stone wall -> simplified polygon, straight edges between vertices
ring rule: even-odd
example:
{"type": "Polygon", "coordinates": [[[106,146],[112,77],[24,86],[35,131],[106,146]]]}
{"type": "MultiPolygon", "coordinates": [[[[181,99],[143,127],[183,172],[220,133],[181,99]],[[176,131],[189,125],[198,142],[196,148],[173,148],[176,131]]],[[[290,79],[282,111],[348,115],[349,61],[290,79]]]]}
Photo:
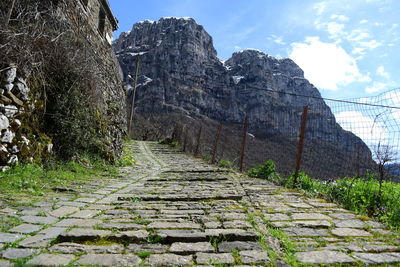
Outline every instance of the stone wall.
{"type": "MultiPolygon", "coordinates": [[[[0,125],[1,131],[0,166],[13,164],[19,159],[26,161],[39,161],[50,155],[49,151],[54,147],[54,155],[61,155],[64,149],[69,149],[75,153],[65,154],[69,157],[81,153],[95,153],[108,160],[112,161],[118,158],[122,151],[121,144],[126,125],[125,92],[122,86],[122,73],[108,41],[101,36],[94,25],[96,11],[83,9],[80,1],[59,0],[55,5],[53,0],[32,1],[28,0],[17,1],[13,14],[14,18],[7,27],[0,28],[0,39],[4,40],[5,45],[0,48],[0,58],[4,59],[0,64],[0,125]]],[[[106,20],[105,32],[112,33],[111,21],[106,20]]],[[[98,1],[93,0],[88,7],[92,9],[99,8],[98,1]]]]}
{"type": "MultiPolygon", "coordinates": [[[[97,32],[100,38],[105,40],[111,46],[111,42],[114,28],[111,22],[111,18],[109,18],[106,13],[106,18],[104,28],[104,33],[101,34],[98,30],[99,20],[100,9],[102,8],[102,3],[98,0],[87,0],[86,2],[84,1],[77,1],[78,3],[77,7],[80,9],[80,15],[84,20],[86,19],[88,24],[89,24],[94,32],[97,32]],[[87,3],[86,5],[84,4],[87,3]]],[[[105,8],[104,6],[103,9],[105,8]]]]}
{"type": "Polygon", "coordinates": [[[0,170],[4,171],[8,168],[7,165],[12,165],[17,164],[19,159],[18,157],[20,150],[29,148],[30,141],[26,136],[22,135],[16,136],[17,133],[21,126],[21,122],[18,118],[21,112],[24,112],[23,106],[29,98],[29,89],[24,78],[17,76],[17,67],[11,66],[6,69],[0,84],[0,129],[1,133],[0,158],[0,170]]]}

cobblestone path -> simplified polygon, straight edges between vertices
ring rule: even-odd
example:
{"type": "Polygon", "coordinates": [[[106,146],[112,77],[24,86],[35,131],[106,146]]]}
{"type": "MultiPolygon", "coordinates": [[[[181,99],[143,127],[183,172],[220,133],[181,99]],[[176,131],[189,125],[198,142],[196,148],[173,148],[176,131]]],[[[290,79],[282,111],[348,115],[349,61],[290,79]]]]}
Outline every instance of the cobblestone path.
{"type": "Polygon", "coordinates": [[[266,181],[247,178],[231,171],[216,168],[164,146],[149,142],[137,142],[130,147],[136,152],[137,165],[122,170],[120,177],[84,187],[79,195],[70,192],[56,193],[30,207],[1,207],[0,216],[18,217],[24,223],[0,234],[0,266],[26,265],[45,266],[51,265],[146,266],[215,265],[220,266],[298,266],[304,264],[316,267],[320,264],[353,266],[374,265],[395,265],[400,262],[399,237],[380,224],[318,199],[308,198],[299,193],[276,186],[266,181]]]}

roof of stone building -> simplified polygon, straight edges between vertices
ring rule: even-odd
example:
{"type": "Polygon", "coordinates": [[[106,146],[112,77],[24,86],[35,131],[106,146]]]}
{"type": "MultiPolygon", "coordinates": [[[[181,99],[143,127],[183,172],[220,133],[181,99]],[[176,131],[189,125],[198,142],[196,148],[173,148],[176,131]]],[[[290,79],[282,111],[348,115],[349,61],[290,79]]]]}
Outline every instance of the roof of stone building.
{"type": "Polygon", "coordinates": [[[116,17],[114,15],[112,11],[108,0],[100,0],[101,3],[105,9],[106,13],[112,24],[113,28],[113,30],[117,30],[118,28],[118,21],[116,17]]]}

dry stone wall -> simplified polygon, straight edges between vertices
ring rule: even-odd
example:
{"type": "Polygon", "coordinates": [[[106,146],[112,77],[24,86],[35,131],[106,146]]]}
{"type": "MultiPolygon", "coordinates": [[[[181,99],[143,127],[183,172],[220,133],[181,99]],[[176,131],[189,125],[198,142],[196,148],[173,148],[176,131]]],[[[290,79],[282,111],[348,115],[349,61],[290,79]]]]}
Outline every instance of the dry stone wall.
{"type": "MultiPolygon", "coordinates": [[[[18,74],[18,69],[14,66],[9,66],[6,70],[0,85],[0,129],[1,133],[0,158],[0,170],[7,170],[10,166],[18,163],[21,150],[28,150],[31,142],[26,135],[21,134],[20,130],[22,123],[20,119],[20,115],[28,111],[26,109],[29,98],[29,92],[30,90],[25,79],[18,74]]],[[[51,151],[51,145],[47,148],[51,151]]]]}

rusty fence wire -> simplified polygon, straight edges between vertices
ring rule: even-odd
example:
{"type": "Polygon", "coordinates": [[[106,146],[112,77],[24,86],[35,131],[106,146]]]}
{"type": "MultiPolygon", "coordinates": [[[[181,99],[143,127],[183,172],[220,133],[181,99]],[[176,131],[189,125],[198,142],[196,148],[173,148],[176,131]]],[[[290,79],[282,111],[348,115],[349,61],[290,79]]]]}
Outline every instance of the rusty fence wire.
{"type": "Polygon", "coordinates": [[[272,108],[262,122],[250,115],[244,114],[242,122],[208,120],[204,119],[176,125],[172,139],[180,143],[180,148],[186,152],[205,159],[212,163],[231,166],[244,171],[268,160],[273,160],[279,173],[284,177],[300,171],[308,174],[313,177],[325,180],[366,175],[376,173],[380,164],[383,164],[390,178],[397,181],[400,174],[399,162],[400,150],[400,89],[395,89],[374,97],[353,99],[349,100],[319,99],[314,97],[304,100],[305,96],[300,96],[304,105],[279,107],[272,108]]]}

